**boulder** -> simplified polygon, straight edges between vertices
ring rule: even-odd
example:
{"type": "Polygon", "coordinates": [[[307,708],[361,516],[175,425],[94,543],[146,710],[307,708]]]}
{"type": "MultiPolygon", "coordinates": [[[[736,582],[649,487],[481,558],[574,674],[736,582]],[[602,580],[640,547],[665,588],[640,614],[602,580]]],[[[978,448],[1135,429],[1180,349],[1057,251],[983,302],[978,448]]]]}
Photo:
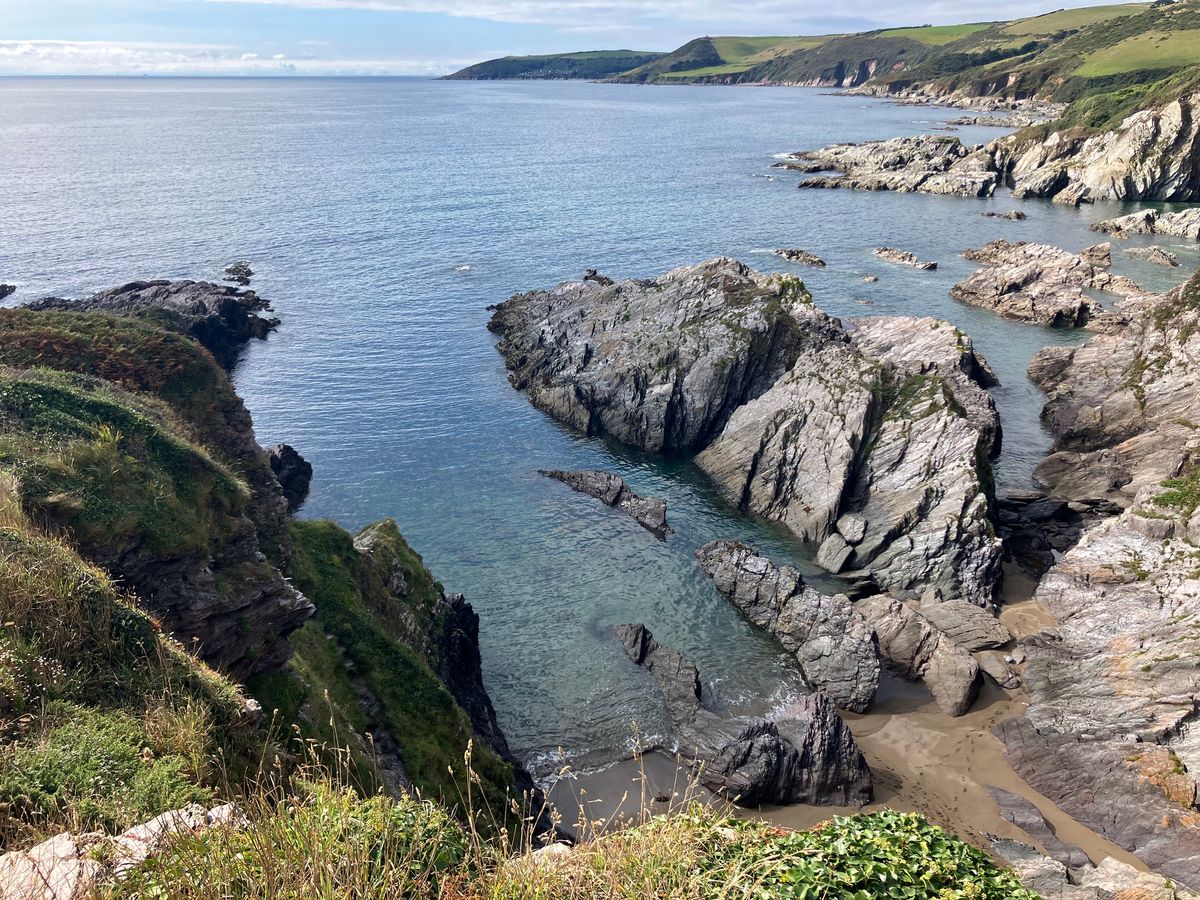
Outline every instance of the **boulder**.
{"type": "Polygon", "coordinates": [[[285,444],[278,444],[266,450],[270,466],[279,483],[286,501],[289,513],[295,513],[308,496],[314,468],[292,446],[285,444]]]}
{"type": "Polygon", "coordinates": [[[775,249],[774,254],[792,262],[817,267],[826,267],[825,261],[818,256],[805,250],[792,248],[775,249]]]}
{"type": "Polygon", "coordinates": [[[540,475],[562,482],[572,489],[598,499],[607,506],[620,510],[628,514],[640,525],[660,537],[673,531],[666,522],[666,501],[661,498],[645,498],[633,493],[623,478],[617,475],[598,470],[572,471],[550,470],[539,470],[540,475]]]}
{"type": "Polygon", "coordinates": [[[922,606],[920,612],[935,628],[968,651],[976,651],[998,648],[1012,640],[1012,636],[1006,627],[989,611],[967,601],[959,599],[951,599],[941,603],[932,603],[922,606]]]}
{"type": "Polygon", "coordinates": [[[938,266],[936,262],[922,261],[913,253],[888,247],[879,247],[873,250],[874,255],[885,261],[900,265],[904,265],[921,270],[936,270],[938,266]]]}
{"type": "MultiPolygon", "coordinates": [[[[950,289],[951,296],[958,301],[995,312],[1003,317],[1050,326],[1083,327],[1104,330],[1113,327],[1113,318],[1086,290],[1112,291],[1127,296],[1138,296],[1142,291],[1124,276],[1113,275],[1085,257],[1044,244],[998,240],[977,249],[965,251],[965,258],[985,265],[950,289]]],[[[1087,252],[1095,259],[1097,247],[1087,252]]]]}
{"type": "Polygon", "coordinates": [[[252,291],[207,282],[158,280],[134,282],[78,300],[47,298],[27,304],[33,310],[97,311],[120,315],[153,316],[159,321],[166,320],[201,343],[223,367],[230,370],[250,339],[263,339],[280,324],[277,318],[265,318],[258,314],[272,308],[252,291]]]}
{"type": "Polygon", "coordinates": [[[1128,248],[1124,250],[1125,255],[1141,260],[1168,267],[1178,267],[1179,263],[1175,254],[1169,252],[1158,246],[1150,246],[1142,248],[1128,248]]]}
{"type": "Polygon", "coordinates": [[[699,448],[721,429],[736,406],[761,394],[795,362],[807,337],[797,319],[810,320],[811,297],[794,276],[762,275],[731,259],[719,258],[644,281],[625,281],[609,286],[578,282],[518,295],[494,308],[489,328],[502,336],[497,345],[508,367],[510,382],[543,411],[590,434],[608,434],[624,442],[651,451],[680,451],[699,448]]]}
{"type": "Polygon", "coordinates": [[[1086,248],[1080,253],[1081,258],[1087,263],[1095,267],[1101,267],[1108,268],[1111,264],[1112,258],[1111,256],[1112,246],[1111,242],[1106,241],[1086,248]]]}
{"type": "Polygon", "coordinates": [[[752,623],[775,636],[796,661],[807,683],[843,709],[864,713],[873,701],[879,682],[880,667],[876,642],[871,629],[845,595],[823,595],[804,583],[801,573],[789,566],[779,567],[744,544],[721,539],[702,546],[696,553],[701,568],[712,578],[718,591],[732,602],[752,623]]]}
{"type": "Polygon", "coordinates": [[[679,748],[697,767],[699,781],[715,793],[746,806],[799,803],[830,805],[866,804],[873,794],[870,771],[849,730],[828,699],[817,693],[793,704],[775,721],[749,716],[721,717],[704,707],[698,670],[685,656],[658,643],[644,625],[618,625],[614,629],[630,658],[651,673],[664,697],[679,748]]]}
{"type": "Polygon", "coordinates": [[[880,595],[858,601],[855,607],[872,627],[878,639],[880,653],[905,678],[922,681],[930,691],[938,705],[948,716],[960,716],[967,712],[977,697],[981,686],[979,666],[969,652],[939,631],[920,613],[900,601],[880,595]]]}

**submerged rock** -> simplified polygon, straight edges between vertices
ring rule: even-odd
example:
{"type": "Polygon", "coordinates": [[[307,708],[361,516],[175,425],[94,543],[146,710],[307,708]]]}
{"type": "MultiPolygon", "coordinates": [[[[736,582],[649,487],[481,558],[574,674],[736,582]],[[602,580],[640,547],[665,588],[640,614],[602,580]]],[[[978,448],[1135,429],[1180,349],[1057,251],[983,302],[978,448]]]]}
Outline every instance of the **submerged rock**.
{"type": "Polygon", "coordinates": [[[699,780],[712,791],[743,805],[806,803],[824,806],[869,803],[873,792],[870,771],[848,728],[827,698],[817,693],[791,705],[776,721],[747,716],[723,718],[703,707],[699,671],[685,656],[658,643],[644,625],[633,624],[614,626],[629,658],[650,672],[664,696],[679,747],[698,764],[699,780]]]}
{"type": "Polygon", "coordinates": [[[876,256],[886,261],[915,268],[919,270],[936,270],[939,265],[935,262],[920,261],[916,254],[887,247],[878,247],[873,252],[876,256]]]}
{"type": "Polygon", "coordinates": [[[78,300],[47,298],[27,304],[33,310],[94,311],[123,315],[164,317],[179,330],[189,334],[202,344],[224,368],[231,369],[249,339],[263,339],[280,324],[277,318],[263,318],[258,314],[271,308],[252,291],[207,282],[159,280],[134,282],[78,300]]]}
{"type": "Polygon", "coordinates": [[[285,444],[278,444],[266,450],[271,469],[279,482],[290,513],[294,513],[308,496],[314,468],[292,446],[285,444]]]}
{"type": "Polygon", "coordinates": [[[794,249],[775,249],[774,254],[795,263],[817,267],[825,267],[826,263],[823,259],[816,255],[807,251],[793,248],[794,249]]]}
{"type": "Polygon", "coordinates": [[[1000,181],[990,152],[980,147],[966,147],[957,138],[937,135],[920,135],[858,144],[837,144],[819,150],[794,153],[775,166],[812,175],[800,183],[800,188],[842,188],[871,191],[919,192],[974,197],[990,197],[1000,181]],[[836,175],[818,174],[831,171],[841,173],[836,175]]]}
{"type": "Polygon", "coordinates": [[[981,605],[991,604],[1000,552],[988,516],[990,482],[984,474],[999,443],[999,421],[993,403],[980,384],[994,382],[994,376],[974,351],[970,339],[949,324],[930,318],[887,317],[858,319],[848,334],[832,318],[813,328],[814,339],[789,372],[765,394],[736,411],[720,436],[695,460],[741,508],[781,522],[818,549],[817,560],[829,570],[870,578],[882,589],[904,596],[934,600],[963,597],[981,605]]]}
{"type": "Polygon", "coordinates": [[[254,272],[248,262],[235,262],[226,267],[224,271],[224,280],[236,283],[243,286],[249,285],[254,272]]]}
{"type": "Polygon", "coordinates": [[[967,279],[954,285],[949,292],[955,300],[992,311],[1004,317],[1050,326],[1089,327],[1098,330],[1108,330],[1124,319],[1106,311],[1085,290],[1109,291],[1127,296],[1138,296],[1142,291],[1127,278],[1109,273],[1085,257],[1044,244],[998,240],[977,249],[965,251],[964,255],[968,260],[985,264],[967,279]]]}
{"type": "Polygon", "coordinates": [[[1015,210],[1002,213],[994,211],[985,211],[982,215],[987,218],[996,218],[1014,221],[1022,221],[1027,219],[1027,214],[1020,211],[1015,210]]]}
{"type": "Polygon", "coordinates": [[[609,286],[569,282],[551,290],[519,294],[495,308],[488,328],[502,335],[498,345],[510,373],[510,382],[543,411],[590,434],[608,434],[634,446],[653,451],[689,450],[702,446],[723,426],[736,406],[762,393],[797,360],[804,339],[796,317],[812,302],[802,283],[795,277],[758,274],[733,259],[719,258],[644,281],[626,281],[609,286]]]}
{"type": "Polygon", "coordinates": [[[1179,262],[1175,255],[1157,246],[1151,246],[1143,248],[1128,248],[1124,250],[1125,255],[1166,267],[1179,267],[1179,262]]]}
{"type": "Polygon", "coordinates": [[[754,624],[777,637],[785,649],[794,656],[807,683],[843,709],[864,713],[872,703],[879,683],[880,668],[877,645],[872,630],[845,595],[823,595],[804,583],[800,572],[789,566],[779,567],[744,544],[720,539],[705,545],[695,552],[701,568],[712,578],[718,591],[729,599],[754,624]]]}
{"type": "Polygon", "coordinates": [[[935,627],[920,613],[900,601],[880,595],[858,601],[855,606],[874,630],[878,639],[880,653],[906,678],[923,682],[930,691],[938,705],[948,716],[965,715],[977,697],[982,683],[978,665],[969,652],[935,627]]]}
{"type": "Polygon", "coordinates": [[[645,498],[633,493],[623,478],[617,475],[598,470],[573,471],[539,470],[540,475],[562,482],[573,489],[598,499],[606,505],[625,512],[646,529],[660,537],[672,531],[666,521],[666,501],[661,498],[645,498]]]}

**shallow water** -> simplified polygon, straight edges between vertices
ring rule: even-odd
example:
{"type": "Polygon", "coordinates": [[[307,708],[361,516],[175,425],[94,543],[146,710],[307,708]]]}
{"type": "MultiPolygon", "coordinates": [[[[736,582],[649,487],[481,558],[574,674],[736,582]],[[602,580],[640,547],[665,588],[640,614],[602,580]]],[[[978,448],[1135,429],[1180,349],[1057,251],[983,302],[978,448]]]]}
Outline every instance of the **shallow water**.
{"type": "MultiPolygon", "coordinates": [[[[564,83],[489,83],[377,80],[1,79],[0,279],[20,285],[10,304],[49,294],[79,295],[138,277],[218,277],[225,263],[244,258],[254,263],[256,289],[273,301],[284,326],[267,343],[253,345],[235,374],[264,443],[291,442],[316,466],[316,479],[304,515],[334,518],[350,528],[392,515],[449,589],[464,592],[482,614],[486,679],[516,752],[536,762],[559,747],[580,764],[595,764],[625,749],[634,730],[651,737],[663,727],[660,706],[607,629],[616,622],[639,621],[696,660],[721,704],[761,711],[803,688],[776,645],[747,626],[692,565],[693,548],[716,537],[739,537],[778,558],[803,564],[803,550],[778,528],[737,515],[687,462],[650,458],[555,426],[509,387],[486,325],[487,307],[515,291],[549,285],[595,267],[612,276],[644,276],[725,253],[765,269],[791,267],[768,253],[774,247],[803,246],[829,261],[825,270],[800,269],[820,306],[838,315],[927,314],[942,316],[972,335],[1003,381],[994,392],[1004,420],[1005,450],[997,471],[1001,489],[1021,488],[1049,442],[1037,419],[1040,399],[1023,374],[1038,347],[1086,337],[1003,321],[950,300],[946,290],[972,269],[958,253],[998,237],[1051,241],[1075,251],[1100,239],[1086,224],[1134,208],[1111,205],[1079,210],[1026,202],[1027,222],[984,219],[982,211],[1013,209],[1014,201],[795,190],[796,177],[768,168],[777,152],[924,131],[949,113],[801,89],[643,87],[564,83]],[[622,473],[640,493],[667,496],[674,534],[660,542],[628,519],[535,474],[543,468],[602,467],[622,473]],[[885,243],[942,263],[933,274],[890,266],[869,253],[885,243]]],[[[1198,262],[1193,248],[1182,248],[1179,271],[1116,257],[1116,268],[1157,289],[1177,282],[1198,262]]],[[[980,141],[1001,132],[971,127],[959,134],[980,141]]]]}

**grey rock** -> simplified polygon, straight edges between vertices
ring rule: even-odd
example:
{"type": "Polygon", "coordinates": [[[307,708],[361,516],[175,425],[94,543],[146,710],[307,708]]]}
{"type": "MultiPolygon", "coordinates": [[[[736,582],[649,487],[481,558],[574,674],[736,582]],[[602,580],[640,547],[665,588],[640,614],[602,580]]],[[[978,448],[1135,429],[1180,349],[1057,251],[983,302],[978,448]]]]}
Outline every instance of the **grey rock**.
{"type": "Polygon", "coordinates": [[[830,572],[836,574],[842,570],[846,562],[853,554],[853,549],[839,533],[835,532],[827,536],[820,546],[816,558],[818,565],[830,572]]]}
{"type": "Polygon", "coordinates": [[[993,853],[1010,868],[1024,886],[1046,900],[1102,900],[1097,889],[1078,886],[1072,882],[1066,866],[1061,862],[1044,855],[1031,845],[1019,841],[991,836],[991,845],[993,853]]]}
{"type": "Polygon", "coordinates": [[[224,271],[224,280],[236,283],[243,286],[249,285],[252,277],[254,273],[249,263],[245,262],[236,262],[227,266],[224,271]]]}
{"type": "Polygon", "coordinates": [[[1014,221],[1022,221],[1027,219],[1027,213],[1015,210],[1002,213],[991,211],[985,211],[982,215],[988,218],[996,218],[1014,221]]]}
{"type": "Polygon", "coordinates": [[[966,259],[985,264],[969,277],[951,287],[951,296],[958,301],[992,311],[1004,317],[1050,326],[1084,327],[1105,331],[1115,326],[1114,314],[1106,312],[1085,290],[1104,290],[1131,296],[1141,295],[1141,290],[1127,278],[1111,274],[1081,256],[1044,244],[998,240],[964,254],[966,259]]]}
{"type": "Polygon", "coordinates": [[[1167,267],[1178,267],[1179,263],[1175,254],[1169,252],[1158,246],[1152,246],[1141,248],[1127,248],[1123,251],[1127,256],[1167,267]]]}
{"type": "Polygon", "coordinates": [[[870,802],[873,790],[870,771],[850,732],[829,700],[817,693],[793,704],[775,721],[745,716],[722,718],[703,706],[700,678],[696,667],[683,655],[659,644],[642,624],[615,626],[615,631],[632,661],[648,670],[662,691],[680,749],[697,764],[699,780],[709,789],[744,806],[797,803],[846,805],[870,802]]]}
{"type": "Polygon", "coordinates": [[[779,567],[744,544],[734,541],[713,541],[695,552],[701,568],[712,577],[717,590],[729,599],[754,624],[777,637],[785,649],[794,656],[807,682],[839,707],[863,713],[873,701],[879,682],[880,667],[877,647],[872,630],[845,595],[825,596],[804,583],[799,571],[789,566],[779,567]]]}
{"type": "Polygon", "coordinates": [[[539,474],[561,482],[575,490],[601,500],[605,505],[625,512],[646,529],[661,537],[672,531],[666,520],[666,501],[660,498],[647,498],[634,494],[622,477],[599,470],[570,471],[552,470],[539,470],[539,474]]]}
{"type": "Polygon", "coordinates": [[[818,256],[812,253],[801,249],[791,248],[784,248],[774,250],[775,255],[795,263],[817,267],[826,267],[825,261],[818,256]]]}
{"type": "Polygon", "coordinates": [[[1022,680],[1018,672],[1013,669],[1008,656],[1001,652],[993,650],[985,650],[973,654],[981,670],[1001,688],[1013,690],[1021,686],[1022,680]]]}
{"type": "Polygon", "coordinates": [[[1131,234],[1159,234],[1187,238],[1200,241],[1200,209],[1193,208],[1174,212],[1163,212],[1156,209],[1146,209],[1120,217],[1099,222],[1091,226],[1094,230],[1122,235],[1131,234]]]}
{"type": "Polygon", "coordinates": [[[615,284],[614,280],[598,272],[595,268],[586,270],[583,277],[583,282],[590,282],[602,287],[607,287],[615,284]]]}
{"type": "Polygon", "coordinates": [[[922,606],[920,612],[935,628],[969,651],[992,649],[1003,646],[1013,638],[1010,632],[991,612],[964,600],[951,599],[941,603],[932,603],[922,606]]]}
{"type": "Polygon", "coordinates": [[[1065,844],[1056,834],[1053,828],[1033,803],[1023,797],[995,787],[988,787],[988,793],[997,804],[1002,817],[1019,828],[1040,845],[1049,856],[1071,869],[1091,865],[1088,855],[1076,846],[1065,844]]]}
{"type": "Polygon", "coordinates": [[[936,270],[938,266],[936,262],[921,261],[916,255],[910,252],[887,247],[879,247],[873,250],[874,255],[885,261],[922,270],[936,270]]]}
{"type": "Polygon", "coordinates": [[[258,315],[271,307],[252,291],[207,282],[158,280],[134,282],[78,300],[47,298],[30,303],[29,308],[37,310],[95,311],[134,316],[155,315],[160,323],[165,318],[179,330],[192,336],[208,349],[223,367],[231,370],[245,344],[252,339],[263,339],[280,324],[278,319],[258,315]]]}
{"type": "Polygon", "coordinates": [[[520,294],[494,308],[489,328],[502,335],[498,345],[510,373],[510,381],[545,412],[590,434],[609,434],[627,443],[652,451],[688,450],[703,446],[718,432],[738,405],[761,394],[796,361],[805,338],[797,321],[811,305],[811,298],[795,276],[761,275],[732,259],[720,258],[645,281],[626,281],[610,286],[571,282],[550,290],[520,294]]]}
{"type": "Polygon", "coordinates": [[[930,691],[938,705],[948,716],[960,716],[967,712],[977,697],[981,686],[980,667],[968,652],[934,627],[923,615],[900,601],[880,595],[857,602],[855,608],[873,628],[877,636],[881,655],[890,662],[903,677],[922,681],[930,691]]]}
{"type": "Polygon", "coordinates": [[[314,468],[294,448],[286,444],[278,444],[268,449],[267,453],[270,466],[279,483],[286,501],[289,513],[294,513],[308,496],[314,468]]]}
{"type": "Polygon", "coordinates": [[[846,513],[838,519],[835,526],[838,532],[847,543],[854,544],[861,542],[866,535],[867,527],[867,522],[860,514],[846,513]]]}
{"type": "Polygon", "coordinates": [[[16,285],[0,283],[0,300],[2,300],[14,293],[17,289],[16,285]]]}
{"type": "Polygon", "coordinates": [[[871,274],[862,276],[861,280],[866,283],[875,283],[879,281],[878,276],[871,274]]]}
{"type": "Polygon", "coordinates": [[[1112,244],[1108,241],[1085,248],[1080,254],[1082,259],[1093,266],[1106,268],[1110,266],[1112,261],[1111,253],[1112,251],[1112,244]]]}

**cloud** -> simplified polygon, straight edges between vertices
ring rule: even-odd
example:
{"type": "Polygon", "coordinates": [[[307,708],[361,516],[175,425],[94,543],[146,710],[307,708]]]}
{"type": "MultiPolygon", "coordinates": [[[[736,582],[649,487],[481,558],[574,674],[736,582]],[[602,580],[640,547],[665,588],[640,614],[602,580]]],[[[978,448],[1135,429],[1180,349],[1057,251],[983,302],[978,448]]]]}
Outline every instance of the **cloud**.
{"type": "Polygon", "coordinates": [[[267,59],[230,45],[105,41],[28,40],[0,40],[0,74],[109,75],[119,74],[206,75],[285,74],[336,75],[437,75],[468,63],[459,60],[399,59],[288,59],[281,53],[267,59]]]}

